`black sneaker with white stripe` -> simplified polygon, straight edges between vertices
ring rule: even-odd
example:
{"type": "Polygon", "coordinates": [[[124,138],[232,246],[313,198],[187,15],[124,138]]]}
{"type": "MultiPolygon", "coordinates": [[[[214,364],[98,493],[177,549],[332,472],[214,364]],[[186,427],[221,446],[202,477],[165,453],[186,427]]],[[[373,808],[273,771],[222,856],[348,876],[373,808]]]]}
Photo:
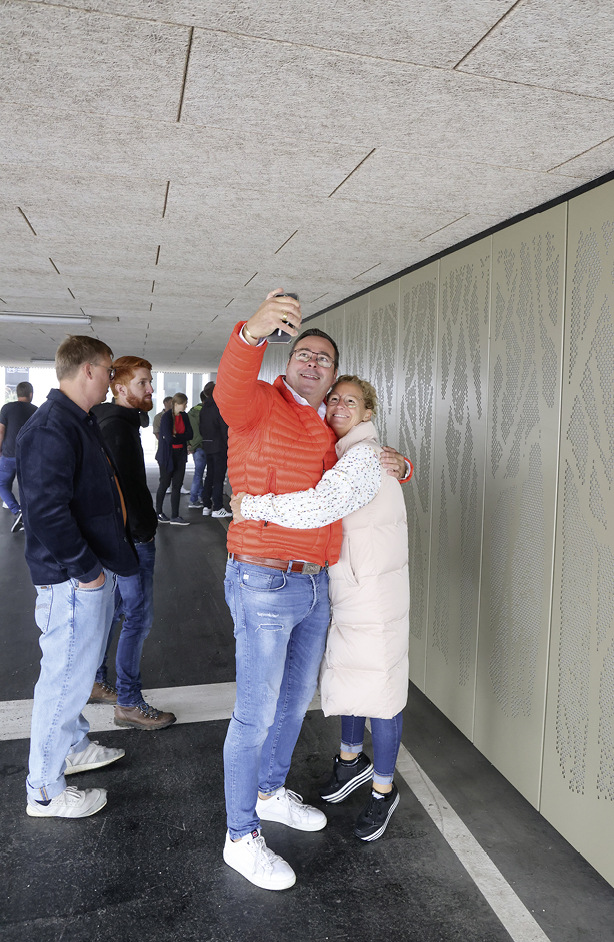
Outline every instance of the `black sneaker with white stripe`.
{"type": "Polygon", "coordinates": [[[372,778],[373,764],[367,755],[361,752],[352,763],[342,761],[339,755],[335,756],[332,775],[327,784],[319,789],[319,793],[322,800],[332,803],[339,803],[346,799],[355,789],[372,778]]]}
{"type": "Polygon", "coordinates": [[[394,811],[399,803],[399,795],[397,787],[393,784],[391,792],[378,798],[373,791],[365,807],[357,819],[354,830],[354,834],[363,841],[373,841],[382,836],[394,811]]]}

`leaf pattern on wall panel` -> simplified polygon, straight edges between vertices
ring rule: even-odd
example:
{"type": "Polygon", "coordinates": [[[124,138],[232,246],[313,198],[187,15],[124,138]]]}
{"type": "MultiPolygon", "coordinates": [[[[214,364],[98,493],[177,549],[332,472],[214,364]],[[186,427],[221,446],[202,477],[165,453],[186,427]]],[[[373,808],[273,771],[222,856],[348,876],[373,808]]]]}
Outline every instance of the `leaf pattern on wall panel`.
{"type": "Polygon", "coordinates": [[[360,377],[366,377],[368,369],[368,297],[364,296],[345,305],[345,349],[341,351],[340,374],[354,374],[360,377]]]}
{"type": "Polygon", "coordinates": [[[503,233],[494,239],[493,302],[491,352],[490,449],[486,483],[486,498],[490,511],[485,529],[483,595],[482,615],[488,628],[489,656],[488,671],[492,692],[504,715],[511,717],[530,717],[536,706],[536,680],[539,655],[545,659],[552,565],[551,547],[545,536],[553,529],[558,414],[561,334],[561,296],[563,253],[555,236],[555,217],[535,231],[534,223],[524,239],[503,233]],[[544,457],[550,470],[544,471],[544,457]]]}
{"type": "Polygon", "coordinates": [[[396,446],[399,438],[396,402],[396,366],[398,339],[398,283],[394,283],[394,289],[388,288],[380,292],[373,292],[371,299],[369,339],[370,351],[370,366],[366,376],[376,389],[378,397],[378,407],[374,420],[381,444],[396,446]],[[384,291],[387,296],[387,303],[377,303],[384,291]],[[389,296],[394,292],[394,300],[389,296]]]}
{"type": "Polygon", "coordinates": [[[434,520],[437,531],[437,558],[430,646],[440,652],[446,664],[450,664],[450,653],[453,648],[458,661],[453,668],[459,686],[467,686],[473,674],[478,613],[481,534],[481,501],[483,474],[483,394],[487,353],[490,280],[490,252],[486,248],[479,257],[449,269],[445,275],[442,262],[439,322],[439,372],[437,418],[436,474],[439,478],[440,494],[438,519],[434,520]]]}
{"type": "Polygon", "coordinates": [[[401,280],[402,319],[400,324],[399,381],[401,385],[400,451],[411,459],[414,469],[414,478],[403,490],[407,507],[409,536],[409,559],[411,594],[410,633],[420,640],[426,633],[430,516],[430,496],[434,426],[433,402],[434,398],[437,308],[437,271],[427,278],[410,276],[401,280]]]}
{"type": "Polygon", "coordinates": [[[570,791],[614,801],[614,524],[612,489],[614,482],[614,248],[612,242],[614,223],[609,220],[579,232],[570,276],[569,345],[566,398],[566,421],[563,425],[562,452],[565,458],[562,503],[562,558],[559,600],[560,627],[556,721],[556,746],[562,775],[570,791]]]}

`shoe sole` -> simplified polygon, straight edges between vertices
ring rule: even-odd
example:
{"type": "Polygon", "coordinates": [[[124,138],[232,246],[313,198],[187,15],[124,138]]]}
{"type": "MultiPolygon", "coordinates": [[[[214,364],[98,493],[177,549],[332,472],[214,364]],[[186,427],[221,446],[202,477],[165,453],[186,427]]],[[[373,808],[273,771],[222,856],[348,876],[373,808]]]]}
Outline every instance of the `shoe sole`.
{"type": "Polygon", "coordinates": [[[65,776],[91,770],[98,769],[113,763],[114,762],[125,756],[125,751],[121,749],[121,754],[109,759],[77,766],[67,766],[64,774],[65,776]]]}
{"type": "Polygon", "coordinates": [[[89,698],[87,702],[89,704],[116,705],[117,701],[116,699],[110,700],[99,698],[89,698]]]}
{"type": "Polygon", "coordinates": [[[148,731],[153,731],[168,728],[176,722],[176,717],[168,722],[157,725],[152,725],[138,724],[131,721],[114,719],[114,725],[125,728],[133,728],[148,731]]]}
{"type": "Polygon", "coordinates": [[[74,816],[67,816],[42,813],[37,807],[27,803],[26,810],[27,815],[32,817],[47,818],[64,818],[68,820],[82,818],[94,815],[96,813],[104,808],[107,803],[106,795],[104,799],[100,805],[98,805],[87,811],[86,813],[74,816]]]}
{"type": "Polygon", "coordinates": [[[356,789],[371,779],[374,767],[372,762],[365,770],[345,784],[342,788],[329,795],[325,795],[320,792],[320,796],[322,800],[328,803],[339,803],[343,801],[356,789]]]}
{"type": "Polygon", "coordinates": [[[323,822],[316,823],[312,825],[304,826],[299,823],[290,822],[274,816],[268,817],[264,816],[257,808],[256,812],[261,821],[280,824],[284,825],[293,829],[308,832],[318,831],[324,829],[327,825],[327,820],[325,817],[323,822]]]}
{"type": "Polygon", "coordinates": [[[389,810],[386,818],[384,822],[377,831],[370,835],[362,836],[354,832],[359,839],[370,842],[375,840],[382,836],[386,829],[392,815],[399,803],[400,796],[397,793],[397,795],[389,810]]]}
{"type": "Polygon", "coordinates": [[[292,887],[296,882],[296,874],[293,873],[293,877],[290,882],[285,882],[283,885],[275,886],[268,885],[264,880],[260,880],[255,876],[246,874],[235,866],[231,861],[226,858],[226,855],[224,851],[223,859],[226,864],[254,885],[266,890],[279,891],[292,887]]]}

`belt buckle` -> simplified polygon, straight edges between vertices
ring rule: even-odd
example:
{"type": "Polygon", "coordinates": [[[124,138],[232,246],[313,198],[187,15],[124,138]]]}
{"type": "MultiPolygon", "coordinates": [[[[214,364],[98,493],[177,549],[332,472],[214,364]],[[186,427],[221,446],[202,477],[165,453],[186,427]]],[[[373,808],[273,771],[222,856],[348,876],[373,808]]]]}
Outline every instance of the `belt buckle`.
{"type": "Polygon", "coordinates": [[[319,573],[322,567],[320,565],[308,562],[305,562],[303,565],[302,573],[311,575],[319,573]]]}

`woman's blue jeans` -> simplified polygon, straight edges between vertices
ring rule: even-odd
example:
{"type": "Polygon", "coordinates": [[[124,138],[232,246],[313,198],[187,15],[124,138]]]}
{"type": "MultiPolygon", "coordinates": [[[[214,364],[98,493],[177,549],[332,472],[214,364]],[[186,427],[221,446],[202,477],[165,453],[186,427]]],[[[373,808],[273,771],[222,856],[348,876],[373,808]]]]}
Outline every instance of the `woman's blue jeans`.
{"type": "MultiPolygon", "coordinates": [[[[403,716],[401,712],[391,719],[371,718],[371,729],[374,759],[374,770],[373,781],[377,784],[388,784],[393,782],[394,772],[400,746],[403,721],[403,716]]],[[[341,750],[346,752],[359,754],[362,750],[366,717],[342,716],[341,750]]]]}
{"type": "Polygon", "coordinates": [[[260,822],[255,810],[258,793],[271,794],[285,783],[293,752],[305,714],[314,694],[324,649],[329,621],[328,573],[325,569],[316,575],[296,574],[230,561],[227,565],[225,584],[226,597],[235,625],[237,696],[224,747],[225,790],[228,828],[231,838],[239,839],[259,827],[260,822]]]}

